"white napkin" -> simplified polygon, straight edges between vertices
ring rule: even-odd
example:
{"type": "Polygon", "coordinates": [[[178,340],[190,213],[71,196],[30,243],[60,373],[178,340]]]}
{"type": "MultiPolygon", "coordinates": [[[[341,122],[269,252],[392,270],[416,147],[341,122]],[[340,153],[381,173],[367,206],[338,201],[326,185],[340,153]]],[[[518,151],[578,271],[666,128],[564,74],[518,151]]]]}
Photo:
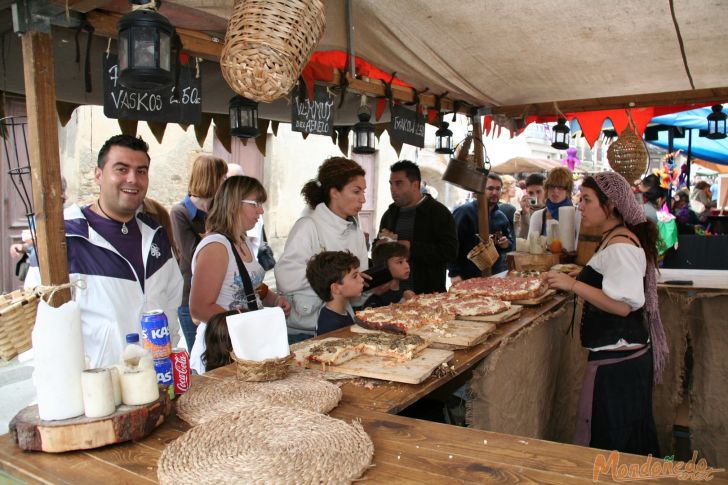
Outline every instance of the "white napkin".
{"type": "Polygon", "coordinates": [[[243,313],[226,317],[229,332],[234,353],[239,359],[257,361],[275,358],[282,358],[289,355],[289,349],[286,325],[284,313],[280,307],[272,307],[255,311],[243,313]]]}

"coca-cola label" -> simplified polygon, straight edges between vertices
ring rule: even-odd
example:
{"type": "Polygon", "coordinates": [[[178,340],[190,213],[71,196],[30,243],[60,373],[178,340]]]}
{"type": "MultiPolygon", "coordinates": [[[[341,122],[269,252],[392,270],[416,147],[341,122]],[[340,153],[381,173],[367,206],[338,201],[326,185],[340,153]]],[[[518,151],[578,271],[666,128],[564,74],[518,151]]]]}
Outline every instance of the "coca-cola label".
{"type": "Polygon", "coordinates": [[[189,359],[187,353],[183,351],[179,352],[180,353],[174,352],[172,356],[174,373],[174,383],[176,392],[179,394],[186,392],[189,388],[190,380],[190,376],[189,359]]]}

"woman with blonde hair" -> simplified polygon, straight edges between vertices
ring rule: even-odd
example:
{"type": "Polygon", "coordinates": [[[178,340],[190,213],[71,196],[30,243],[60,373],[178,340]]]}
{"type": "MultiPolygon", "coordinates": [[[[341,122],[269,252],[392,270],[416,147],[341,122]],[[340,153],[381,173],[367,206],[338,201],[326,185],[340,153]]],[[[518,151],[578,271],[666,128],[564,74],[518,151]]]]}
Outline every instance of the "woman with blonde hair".
{"type": "MultiPolygon", "coordinates": [[[[556,167],[550,171],[544,183],[544,187],[546,191],[546,201],[545,208],[533,212],[530,221],[528,236],[529,238],[533,235],[546,235],[547,220],[559,220],[559,208],[573,205],[571,196],[574,184],[572,172],[564,167],[556,167]]],[[[580,219],[579,212],[576,215],[576,228],[578,233],[580,219]]]]}
{"type": "Polygon", "coordinates": [[[197,328],[195,343],[190,353],[191,368],[202,374],[206,367],[204,362],[206,322],[218,313],[236,309],[254,311],[266,306],[280,306],[287,315],[291,309],[288,300],[269,289],[263,283],[265,272],[254,256],[251,246],[245,235],[247,231],[253,228],[263,212],[263,204],[267,198],[266,191],[257,179],[245,176],[234,176],[225,180],[214,197],[212,207],[206,222],[207,233],[197,246],[192,259],[192,278],[189,302],[191,316],[200,322],[197,328]]]}
{"type": "Polygon", "coordinates": [[[205,233],[205,223],[213,197],[226,177],[227,163],[221,159],[205,153],[196,158],[193,163],[188,185],[188,192],[182,201],[172,206],[170,213],[171,222],[174,239],[178,249],[178,262],[184,281],[182,302],[178,310],[178,317],[189,350],[194,345],[196,329],[189,312],[189,296],[191,280],[191,261],[195,248],[205,233]]]}

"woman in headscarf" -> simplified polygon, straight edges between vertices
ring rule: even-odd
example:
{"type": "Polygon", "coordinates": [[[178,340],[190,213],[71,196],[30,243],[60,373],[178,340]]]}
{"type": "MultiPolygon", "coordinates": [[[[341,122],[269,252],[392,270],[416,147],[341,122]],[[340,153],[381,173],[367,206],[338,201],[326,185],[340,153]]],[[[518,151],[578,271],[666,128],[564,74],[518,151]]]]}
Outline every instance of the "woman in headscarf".
{"type": "Polygon", "coordinates": [[[605,172],[586,178],[581,188],[582,197],[579,207],[584,227],[597,227],[603,234],[596,252],[587,265],[576,277],[552,271],[547,274],[547,281],[551,287],[572,292],[584,301],[580,328],[581,344],[589,350],[588,364],[578,408],[575,440],[576,444],[631,453],[660,456],[652,410],[652,392],[653,376],[658,381],[667,359],[668,349],[658,307],[656,282],[658,233],[656,225],[645,217],[644,210],[634,197],[627,181],[616,172],[605,172]]]}

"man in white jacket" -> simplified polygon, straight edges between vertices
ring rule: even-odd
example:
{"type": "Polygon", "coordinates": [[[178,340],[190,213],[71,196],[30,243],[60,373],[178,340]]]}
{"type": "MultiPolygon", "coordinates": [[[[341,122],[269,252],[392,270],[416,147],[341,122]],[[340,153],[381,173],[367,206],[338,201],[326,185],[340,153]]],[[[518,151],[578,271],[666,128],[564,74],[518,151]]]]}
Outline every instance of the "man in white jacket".
{"type": "Polygon", "coordinates": [[[80,304],[84,349],[92,367],[103,367],[119,363],[124,346],[126,333],[141,333],[140,322],[142,312],[161,308],[167,316],[173,347],[180,337],[176,311],[181,301],[183,280],[165,230],[159,223],[140,211],[147,191],[149,166],[148,145],[141,139],[126,135],[117,135],[106,141],[99,153],[95,177],[100,189],[99,199],[88,206],[71,205],[64,212],[70,282],[83,280],[87,288],[75,290],[74,300],[80,304]]]}

